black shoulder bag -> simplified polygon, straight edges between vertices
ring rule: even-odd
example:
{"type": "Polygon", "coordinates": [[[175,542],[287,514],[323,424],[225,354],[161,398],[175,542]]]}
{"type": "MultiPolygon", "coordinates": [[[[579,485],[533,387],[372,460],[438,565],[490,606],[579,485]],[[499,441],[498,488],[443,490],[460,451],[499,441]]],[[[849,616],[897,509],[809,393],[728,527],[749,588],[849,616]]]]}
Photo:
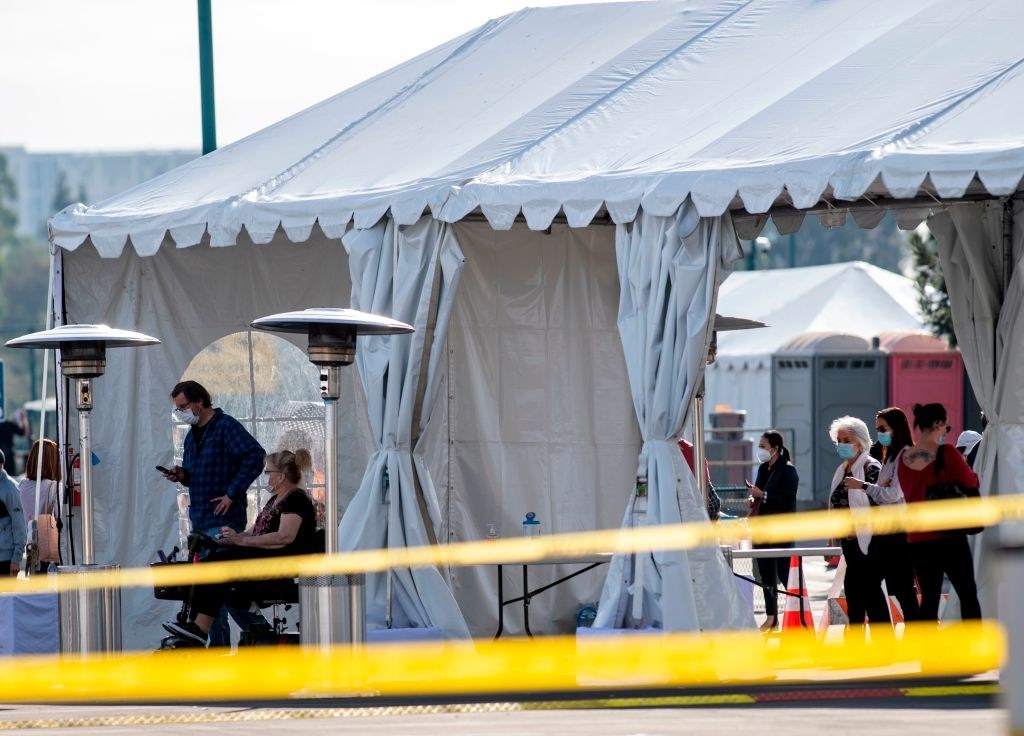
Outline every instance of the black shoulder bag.
{"type": "MultiPolygon", "coordinates": [[[[980,488],[964,486],[955,482],[936,482],[926,487],[925,494],[925,501],[958,499],[965,498],[980,498],[980,488]]],[[[940,445],[933,466],[933,473],[936,478],[944,468],[943,458],[947,449],[945,445],[940,445]]],[[[984,527],[972,527],[959,529],[950,529],[949,532],[973,535],[980,533],[984,527]]]]}

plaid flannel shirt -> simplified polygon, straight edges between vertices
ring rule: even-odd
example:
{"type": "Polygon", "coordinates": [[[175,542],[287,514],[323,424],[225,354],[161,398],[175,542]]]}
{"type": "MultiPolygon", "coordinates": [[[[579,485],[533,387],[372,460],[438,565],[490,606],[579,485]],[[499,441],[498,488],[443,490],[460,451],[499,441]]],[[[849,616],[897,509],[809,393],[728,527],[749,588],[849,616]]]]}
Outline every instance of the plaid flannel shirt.
{"type": "Polygon", "coordinates": [[[247,489],[262,472],[266,451],[237,420],[217,408],[212,419],[207,423],[199,447],[195,445],[193,429],[185,437],[182,465],[187,474],[185,485],[189,488],[190,502],[189,513],[193,531],[203,531],[228,526],[241,530],[245,528],[247,520],[247,489]],[[225,495],[229,496],[233,502],[227,514],[215,515],[213,499],[225,495]]]}

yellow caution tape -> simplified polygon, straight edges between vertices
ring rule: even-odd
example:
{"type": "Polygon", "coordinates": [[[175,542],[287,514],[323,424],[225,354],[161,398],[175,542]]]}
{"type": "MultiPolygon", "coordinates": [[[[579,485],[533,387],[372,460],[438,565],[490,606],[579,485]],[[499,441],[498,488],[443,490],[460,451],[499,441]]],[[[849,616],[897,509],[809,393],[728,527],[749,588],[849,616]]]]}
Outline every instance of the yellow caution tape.
{"type": "Polygon", "coordinates": [[[867,643],[860,632],[847,631],[845,642],[820,641],[812,632],[798,630],[767,638],[756,632],[676,633],[634,633],[479,642],[462,641],[374,644],[355,648],[243,647],[233,654],[226,650],[189,649],[117,655],[67,656],[18,656],[5,659],[0,670],[0,687],[7,702],[198,701],[326,697],[425,696],[456,693],[467,694],[716,686],[732,688],[783,682],[788,684],[854,677],[937,677],[967,675],[999,668],[1007,651],[1003,629],[992,621],[949,625],[940,630],[933,624],[908,624],[902,637],[867,643]]]}
{"type": "Polygon", "coordinates": [[[0,580],[0,592],[30,593],[60,590],[184,585],[282,577],[354,574],[400,568],[446,565],[509,564],[605,553],[637,553],[686,549],[723,544],[737,545],[744,538],[763,543],[850,536],[857,529],[870,529],[876,533],[889,533],[902,530],[915,532],[977,526],[991,526],[1003,521],[1024,519],[1024,493],[983,498],[881,506],[854,510],[817,511],[759,517],[732,522],[701,522],[509,539],[363,551],[345,553],[186,565],[164,565],[150,568],[102,569],[88,572],[33,576],[25,580],[0,580]]]}

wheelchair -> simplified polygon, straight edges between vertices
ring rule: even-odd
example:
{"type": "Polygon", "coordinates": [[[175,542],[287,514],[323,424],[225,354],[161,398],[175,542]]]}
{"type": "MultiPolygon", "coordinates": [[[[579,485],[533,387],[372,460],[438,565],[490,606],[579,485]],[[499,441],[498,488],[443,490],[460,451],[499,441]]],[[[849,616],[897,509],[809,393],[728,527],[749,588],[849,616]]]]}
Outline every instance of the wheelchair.
{"type": "MultiPolygon", "coordinates": [[[[248,603],[260,610],[270,608],[272,612],[271,624],[250,625],[240,633],[239,646],[262,646],[295,645],[299,644],[299,621],[295,622],[296,630],[290,630],[286,614],[299,603],[298,580],[291,578],[239,581],[232,585],[228,595],[233,602],[248,603]]],[[[188,560],[176,560],[173,553],[160,562],[152,563],[152,567],[173,564],[197,564],[220,545],[217,541],[205,534],[194,532],[188,536],[188,560]]],[[[154,597],[161,600],[181,600],[181,606],[176,615],[177,622],[183,623],[191,619],[191,605],[194,585],[178,585],[174,586],[154,586],[154,597]]],[[[161,639],[158,650],[197,648],[202,646],[193,641],[175,634],[169,634],[161,639]]],[[[325,536],[323,529],[315,531],[314,552],[323,552],[325,548],[325,536]]]]}

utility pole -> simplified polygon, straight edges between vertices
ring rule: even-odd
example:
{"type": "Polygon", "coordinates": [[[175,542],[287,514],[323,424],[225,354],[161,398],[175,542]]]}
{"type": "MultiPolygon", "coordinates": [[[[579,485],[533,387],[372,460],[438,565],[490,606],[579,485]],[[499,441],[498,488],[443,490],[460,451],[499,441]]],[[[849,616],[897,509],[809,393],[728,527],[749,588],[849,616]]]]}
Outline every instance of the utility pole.
{"type": "Polygon", "coordinates": [[[217,149],[216,136],[213,57],[211,0],[197,0],[200,67],[202,134],[202,150],[204,155],[217,149]]]}

